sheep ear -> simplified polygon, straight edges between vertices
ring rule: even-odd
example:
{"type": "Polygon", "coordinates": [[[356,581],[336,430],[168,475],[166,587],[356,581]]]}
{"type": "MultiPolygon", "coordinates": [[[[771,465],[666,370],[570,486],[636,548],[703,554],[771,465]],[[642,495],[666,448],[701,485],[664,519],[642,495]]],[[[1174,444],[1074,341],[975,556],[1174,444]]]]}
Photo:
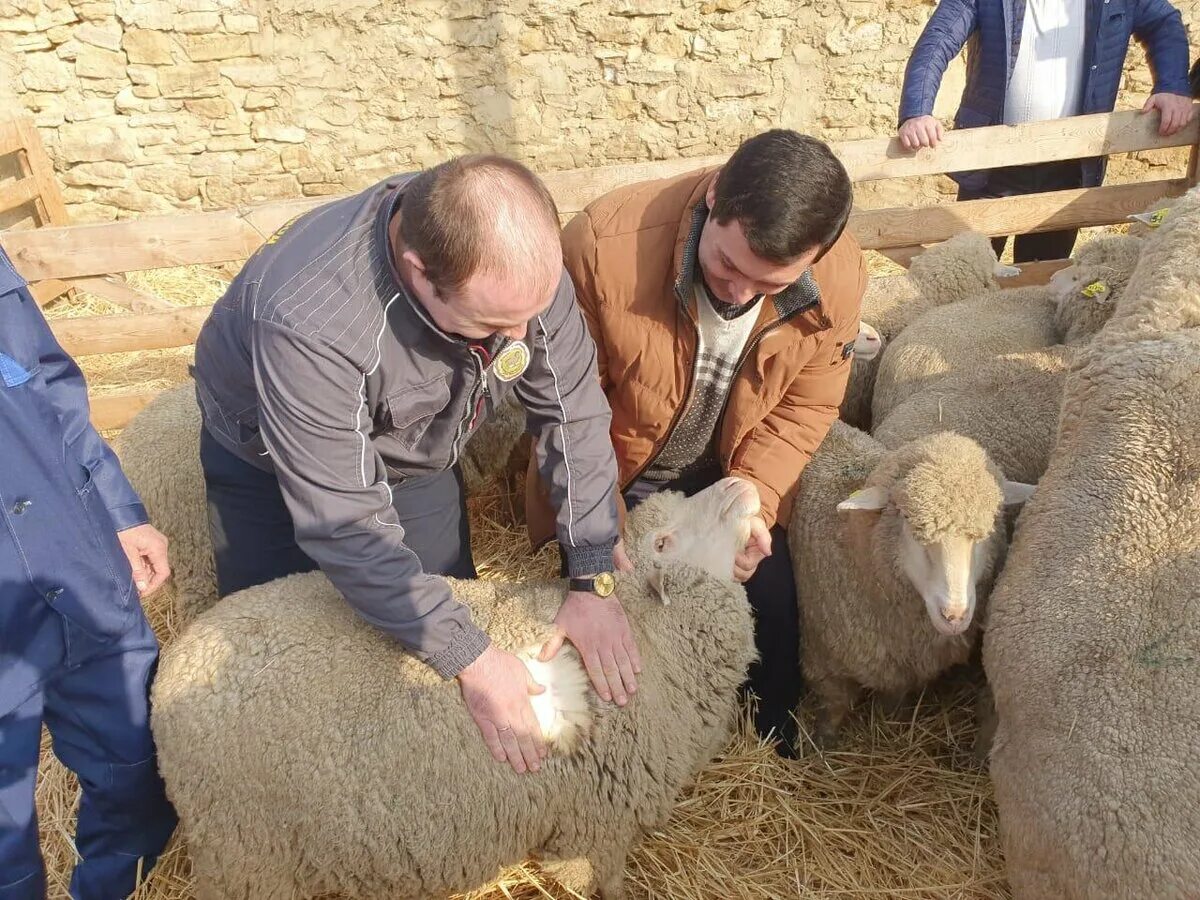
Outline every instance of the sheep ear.
{"type": "Polygon", "coordinates": [[[1014,266],[1004,264],[997,262],[994,268],[994,276],[998,278],[1007,278],[1014,277],[1021,274],[1021,268],[1014,266]]]}
{"type": "Polygon", "coordinates": [[[1024,503],[1032,496],[1036,489],[1036,484],[1029,484],[1009,481],[1005,480],[1002,485],[1003,501],[1005,506],[1018,505],[1024,503]]]}
{"type": "Polygon", "coordinates": [[[875,486],[856,491],[845,500],[838,504],[837,510],[841,512],[853,510],[882,510],[888,503],[888,492],[883,488],[875,486]]]}
{"type": "Polygon", "coordinates": [[[651,591],[658,596],[661,603],[665,606],[670,605],[670,601],[666,591],[665,578],[663,571],[660,566],[652,566],[647,579],[648,585],[651,591]]]}

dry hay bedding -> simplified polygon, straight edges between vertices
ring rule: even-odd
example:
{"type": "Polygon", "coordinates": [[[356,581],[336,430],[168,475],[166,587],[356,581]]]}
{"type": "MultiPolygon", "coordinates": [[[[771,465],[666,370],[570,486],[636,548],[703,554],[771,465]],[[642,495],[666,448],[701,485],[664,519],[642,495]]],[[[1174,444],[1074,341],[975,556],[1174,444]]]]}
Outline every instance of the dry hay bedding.
{"type": "MultiPolygon", "coordinates": [[[[667,828],[648,837],[629,861],[627,876],[632,895],[659,898],[894,897],[929,898],[1007,898],[991,787],[984,773],[966,762],[974,735],[971,681],[959,678],[937,686],[900,719],[888,719],[872,706],[861,706],[840,752],[821,755],[814,748],[800,761],[782,762],[745,729],[681,799],[667,828]]],[[[530,559],[523,529],[513,521],[521,500],[500,483],[470,503],[475,556],[483,578],[546,577],[556,570],[556,556],[550,550],[530,559]]],[[[44,740],[37,798],[50,898],[64,898],[74,856],[72,836],[77,792],[75,780],[54,758],[44,740]]],[[[171,384],[185,378],[190,348],[84,358],[84,369],[100,391],[171,384]]],[[[213,301],[224,283],[214,270],[193,267],[130,279],[181,305],[213,301]]],[[[138,889],[134,900],[182,900],[193,897],[190,863],[183,842],[176,836],[148,880],[138,889]]],[[[519,900],[569,896],[529,864],[504,871],[494,883],[470,895],[471,900],[519,900]]],[[[152,624],[164,644],[175,635],[169,611],[151,597],[145,605],[152,624]]],[[[99,314],[104,303],[84,297],[56,304],[51,316],[99,314]]]]}

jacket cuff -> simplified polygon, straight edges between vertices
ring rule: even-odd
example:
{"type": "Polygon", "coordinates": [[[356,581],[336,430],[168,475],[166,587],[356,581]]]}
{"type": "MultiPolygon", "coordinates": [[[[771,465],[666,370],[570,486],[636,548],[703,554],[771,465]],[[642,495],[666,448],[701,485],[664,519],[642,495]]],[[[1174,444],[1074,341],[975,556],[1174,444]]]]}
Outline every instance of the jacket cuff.
{"type": "Polygon", "coordinates": [[[478,658],[490,644],[490,639],[485,633],[475,626],[461,628],[447,646],[427,659],[427,663],[444,679],[449,680],[455,677],[464,669],[478,658]]]}
{"type": "Polygon", "coordinates": [[[1185,77],[1183,80],[1174,80],[1157,82],[1153,85],[1152,94],[1159,94],[1163,93],[1181,95],[1186,97],[1192,100],[1192,95],[1190,83],[1185,77]]]}
{"type": "Polygon", "coordinates": [[[899,113],[897,123],[897,128],[901,127],[904,123],[910,119],[928,115],[933,115],[932,106],[928,109],[921,107],[902,107],[899,113]]]}
{"type": "Polygon", "coordinates": [[[566,561],[567,577],[574,578],[597,574],[603,572],[612,572],[614,567],[613,553],[615,541],[599,545],[566,547],[561,548],[566,561]]]}
{"type": "Polygon", "coordinates": [[[149,522],[149,518],[143,504],[139,502],[108,508],[108,512],[116,531],[120,532],[149,522]]]}

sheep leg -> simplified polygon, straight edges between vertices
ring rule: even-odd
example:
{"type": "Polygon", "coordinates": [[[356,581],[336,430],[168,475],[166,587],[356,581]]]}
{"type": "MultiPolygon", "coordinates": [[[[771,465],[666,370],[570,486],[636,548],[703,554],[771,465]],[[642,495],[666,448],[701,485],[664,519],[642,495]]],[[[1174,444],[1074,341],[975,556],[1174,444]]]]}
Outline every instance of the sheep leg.
{"type": "Polygon", "coordinates": [[[821,707],[817,719],[814,740],[820,750],[831,750],[837,746],[842,726],[858,695],[858,685],[849,679],[839,678],[829,678],[814,686],[821,701],[821,707]]]}
{"type": "Polygon", "coordinates": [[[977,731],[973,747],[973,754],[977,762],[983,765],[987,764],[993,743],[998,723],[993,694],[990,686],[985,684],[980,689],[976,699],[975,712],[977,731]]]}
{"type": "Polygon", "coordinates": [[[900,690],[880,691],[876,693],[876,699],[881,710],[887,719],[894,718],[906,707],[908,699],[908,692],[900,690]]]}

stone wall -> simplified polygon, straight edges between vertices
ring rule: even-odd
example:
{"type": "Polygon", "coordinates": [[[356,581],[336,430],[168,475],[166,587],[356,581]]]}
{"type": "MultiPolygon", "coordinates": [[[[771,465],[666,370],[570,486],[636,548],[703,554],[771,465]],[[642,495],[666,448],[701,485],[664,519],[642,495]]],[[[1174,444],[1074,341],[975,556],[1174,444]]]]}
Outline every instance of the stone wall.
{"type": "MultiPolygon", "coordinates": [[[[726,152],[749,134],[780,123],[835,140],[891,133],[907,54],[934,6],[929,0],[505,0],[104,0],[0,0],[0,102],[32,112],[56,165],[73,218],[83,221],[347,191],[394,171],[428,164],[461,152],[487,149],[515,154],[543,170],[726,152]]],[[[1131,53],[1123,106],[1142,104],[1150,84],[1141,50],[1131,53]]],[[[946,179],[926,179],[914,188],[893,187],[884,199],[893,202],[946,191],[946,179]]],[[[950,113],[962,84],[961,63],[947,76],[937,111],[950,113]]],[[[1183,0],[1186,21],[1200,17],[1200,0],[1183,0]]],[[[1117,176],[1136,174],[1149,159],[1119,165],[1117,176]]]]}

